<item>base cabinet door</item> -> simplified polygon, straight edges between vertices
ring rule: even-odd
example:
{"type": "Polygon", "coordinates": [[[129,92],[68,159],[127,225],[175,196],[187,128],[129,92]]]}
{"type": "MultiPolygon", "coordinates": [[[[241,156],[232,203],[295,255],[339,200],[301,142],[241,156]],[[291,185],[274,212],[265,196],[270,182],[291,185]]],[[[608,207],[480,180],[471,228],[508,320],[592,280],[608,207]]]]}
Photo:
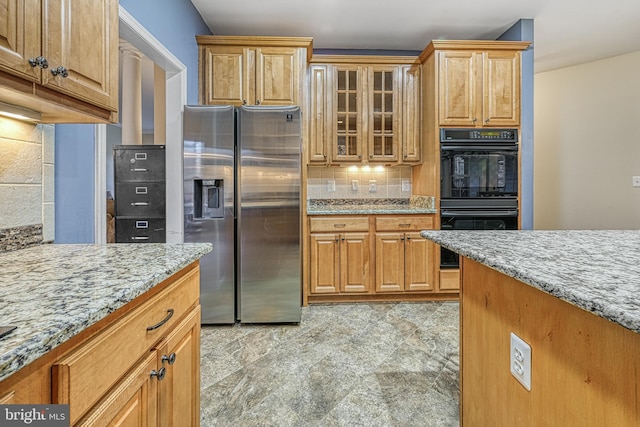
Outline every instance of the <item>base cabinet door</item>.
{"type": "Polygon", "coordinates": [[[402,292],[404,289],[405,276],[404,267],[404,261],[405,257],[404,252],[404,233],[376,233],[375,250],[376,248],[376,292],[402,292]]]}
{"type": "Polygon", "coordinates": [[[435,244],[421,237],[419,233],[415,232],[413,233],[406,233],[405,244],[405,291],[434,291],[435,273],[434,267],[435,244]]]}
{"type": "Polygon", "coordinates": [[[197,306],[168,336],[161,349],[158,353],[159,358],[158,365],[165,369],[165,376],[163,380],[158,382],[159,388],[159,410],[158,425],[162,427],[198,427],[200,420],[200,404],[199,400],[200,378],[200,306],[197,306]]]}
{"type": "Polygon", "coordinates": [[[369,291],[369,233],[343,233],[340,239],[340,273],[341,278],[340,283],[340,292],[357,292],[361,293],[369,291]]]}
{"type": "Polygon", "coordinates": [[[311,294],[364,293],[369,291],[369,233],[324,233],[311,235],[310,265],[311,275],[311,294]]]}
{"type": "Polygon", "coordinates": [[[119,382],[91,411],[73,426],[78,427],[101,427],[105,426],[142,427],[154,427],[158,425],[158,376],[151,373],[157,373],[157,357],[156,352],[150,352],[147,356],[140,360],[119,382]]]}
{"type": "Polygon", "coordinates": [[[311,289],[311,293],[317,294],[326,293],[337,293],[339,289],[339,248],[338,244],[339,238],[339,234],[330,234],[312,234],[310,237],[310,264],[311,276],[310,281],[311,289]]]}

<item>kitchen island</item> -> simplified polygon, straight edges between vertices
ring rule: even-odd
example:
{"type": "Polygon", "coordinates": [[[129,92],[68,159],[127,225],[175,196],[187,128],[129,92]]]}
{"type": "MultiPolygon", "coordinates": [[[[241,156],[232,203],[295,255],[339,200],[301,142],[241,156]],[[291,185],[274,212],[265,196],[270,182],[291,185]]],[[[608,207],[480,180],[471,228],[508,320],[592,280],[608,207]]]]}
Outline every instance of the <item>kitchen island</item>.
{"type": "MultiPolygon", "coordinates": [[[[107,245],[42,245],[0,255],[1,275],[0,315],[2,326],[17,326],[16,330],[0,339],[0,403],[70,403],[72,423],[85,418],[94,420],[117,416],[130,400],[141,397],[135,391],[135,378],[144,378],[145,384],[137,384],[149,397],[160,386],[146,382],[151,371],[170,368],[164,362],[165,351],[174,354],[173,358],[187,365],[187,360],[176,358],[175,353],[188,349],[189,369],[198,368],[193,365],[199,352],[199,258],[212,250],[211,244],[111,244],[107,245]],[[178,337],[183,343],[172,349],[178,337]],[[123,408],[110,407],[115,402],[123,408]]],[[[155,408],[154,404],[137,405],[138,410],[155,408]]]]}
{"type": "Polygon", "coordinates": [[[463,425],[523,425],[640,426],[640,268],[640,231],[422,231],[421,236],[461,254],[461,417],[463,425]],[[531,374],[530,391],[521,385],[511,373],[512,359],[511,333],[515,334],[531,347],[531,374]]]}

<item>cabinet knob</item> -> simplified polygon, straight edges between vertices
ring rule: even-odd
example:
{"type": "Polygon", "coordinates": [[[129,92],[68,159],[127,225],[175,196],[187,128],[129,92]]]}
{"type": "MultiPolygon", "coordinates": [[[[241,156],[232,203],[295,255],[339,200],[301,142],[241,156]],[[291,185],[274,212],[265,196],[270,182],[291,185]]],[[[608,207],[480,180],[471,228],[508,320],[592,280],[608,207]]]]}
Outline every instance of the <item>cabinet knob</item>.
{"type": "Polygon", "coordinates": [[[488,118],[487,117],[484,121],[485,124],[489,123],[490,119],[488,118]]]}
{"type": "Polygon", "coordinates": [[[400,240],[403,241],[406,239],[403,237],[401,237],[400,240]]]}
{"type": "Polygon", "coordinates": [[[247,102],[244,98],[242,101],[242,105],[247,105],[247,102]]]}
{"type": "Polygon", "coordinates": [[[472,121],[473,123],[477,122],[477,118],[473,118],[472,121]]]}
{"type": "Polygon", "coordinates": [[[411,237],[409,236],[407,236],[407,240],[411,240],[411,237]]]}
{"type": "Polygon", "coordinates": [[[163,355],[161,360],[162,360],[163,365],[166,361],[169,365],[173,365],[174,364],[176,360],[176,356],[175,352],[173,352],[169,355],[163,355]]]}
{"type": "Polygon", "coordinates": [[[166,368],[163,367],[158,370],[159,371],[153,370],[150,373],[150,377],[153,378],[155,377],[159,380],[157,381],[161,381],[165,378],[166,372],[166,368]]]}
{"type": "Polygon", "coordinates": [[[53,76],[57,76],[59,75],[64,78],[68,77],[68,71],[65,67],[61,66],[59,66],[59,67],[51,69],[51,72],[53,76]]]}
{"type": "Polygon", "coordinates": [[[29,58],[28,61],[32,68],[33,67],[39,66],[40,68],[44,69],[48,68],[48,62],[45,57],[41,56],[36,57],[38,58],[29,58]]]}
{"type": "Polygon", "coordinates": [[[261,105],[261,101],[259,100],[257,100],[256,103],[256,105],[261,105]]]}

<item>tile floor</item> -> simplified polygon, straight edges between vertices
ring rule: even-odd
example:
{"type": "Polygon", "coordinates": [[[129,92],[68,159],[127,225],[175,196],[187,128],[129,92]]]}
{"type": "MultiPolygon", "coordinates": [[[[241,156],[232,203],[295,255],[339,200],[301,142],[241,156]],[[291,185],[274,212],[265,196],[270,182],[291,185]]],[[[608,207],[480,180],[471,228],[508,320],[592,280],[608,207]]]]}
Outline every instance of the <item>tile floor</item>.
{"type": "Polygon", "coordinates": [[[301,325],[246,325],[202,327],[201,402],[201,427],[226,426],[368,426],[459,426],[459,345],[459,306],[457,302],[426,302],[422,303],[383,303],[314,305],[303,308],[301,325]]]}

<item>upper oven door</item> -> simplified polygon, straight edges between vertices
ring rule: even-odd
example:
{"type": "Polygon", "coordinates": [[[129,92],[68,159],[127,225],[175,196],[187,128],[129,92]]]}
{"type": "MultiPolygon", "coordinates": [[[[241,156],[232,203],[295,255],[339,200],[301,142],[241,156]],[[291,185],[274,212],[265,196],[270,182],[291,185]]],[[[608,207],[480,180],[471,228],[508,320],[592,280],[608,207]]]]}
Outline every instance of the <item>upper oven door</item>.
{"type": "Polygon", "coordinates": [[[451,198],[455,199],[509,197],[517,197],[518,191],[518,148],[516,143],[495,144],[461,143],[441,143],[441,199],[451,198]]]}

